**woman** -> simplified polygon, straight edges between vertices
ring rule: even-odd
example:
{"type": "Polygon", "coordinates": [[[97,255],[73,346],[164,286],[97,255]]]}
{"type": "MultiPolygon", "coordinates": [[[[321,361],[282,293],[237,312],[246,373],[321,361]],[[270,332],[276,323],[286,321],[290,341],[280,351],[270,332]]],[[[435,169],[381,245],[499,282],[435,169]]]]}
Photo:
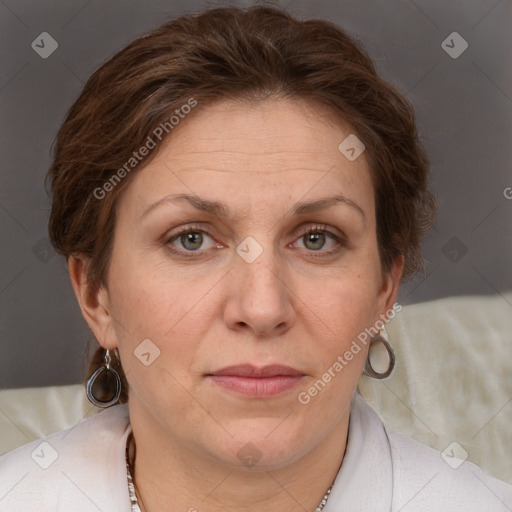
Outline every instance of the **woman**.
{"type": "Polygon", "coordinates": [[[59,130],[50,173],[53,197],[49,234],[57,250],[67,258],[70,277],[83,314],[100,346],[87,383],[87,397],[107,410],[64,431],[0,457],[0,510],[200,511],[428,511],[511,510],[512,487],[488,476],[470,462],[453,471],[435,451],[388,429],[355,390],[362,371],[378,379],[390,374],[394,361],[391,347],[379,333],[393,309],[401,280],[412,277],[421,265],[419,241],[433,221],[434,200],[427,188],[428,161],[419,143],[411,105],[392,87],[377,76],[369,56],[339,28],[322,20],[299,21],[272,7],[216,9],[174,20],[131,43],[93,74],[59,130]],[[370,347],[386,348],[389,366],[379,371],[371,366],[370,347]]]}

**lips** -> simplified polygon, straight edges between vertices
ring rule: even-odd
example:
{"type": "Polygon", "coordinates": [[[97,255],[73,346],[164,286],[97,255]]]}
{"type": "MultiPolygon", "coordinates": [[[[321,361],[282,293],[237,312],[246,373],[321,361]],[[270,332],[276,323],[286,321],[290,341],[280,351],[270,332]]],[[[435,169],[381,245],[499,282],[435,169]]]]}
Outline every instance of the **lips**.
{"type": "Polygon", "coordinates": [[[263,367],[257,367],[247,364],[226,367],[215,371],[206,375],[214,384],[233,392],[257,398],[270,397],[284,392],[296,386],[305,374],[298,370],[288,366],[282,365],[271,365],[263,367]]]}
{"type": "Polygon", "coordinates": [[[305,374],[291,367],[282,365],[271,365],[263,367],[257,367],[248,364],[246,365],[239,365],[226,367],[211,373],[210,375],[227,375],[243,377],[249,377],[260,378],[282,376],[300,376],[305,374]]]}

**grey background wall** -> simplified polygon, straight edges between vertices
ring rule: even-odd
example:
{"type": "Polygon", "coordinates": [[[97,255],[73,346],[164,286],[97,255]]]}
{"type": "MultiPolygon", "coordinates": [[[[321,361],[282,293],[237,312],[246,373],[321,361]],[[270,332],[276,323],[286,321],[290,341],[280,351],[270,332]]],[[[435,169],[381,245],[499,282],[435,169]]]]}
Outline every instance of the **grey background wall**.
{"type": "MultiPolygon", "coordinates": [[[[374,59],[381,74],[405,93],[416,109],[420,133],[432,165],[432,188],[438,198],[439,212],[435,227],[424,243],[425,272],[402,288],[399,300],[404,304],[463,294],[500,294],[512,288],[512,174],[511,170],[512,126],[512,4],[511,0],[407,0],[285,0],[280,4],[296,16],[328,18],[359,38],[374,59]]],[[[136,36],[160,24],[170,17],[225,2],[158,0],[78,0],[74,1],[6,0],[0,3],[0,140],[2,156],[0,170],[0,228],[2,236],[0,259],[0,388],[75,383],[83,379],[86,342],[92,338],[75,303],[64,262],[49,246],[46,233],[49,199],[42,183],[51,160],[50,147],[66,112],[89,76],[97,67],[136,36]],[[47,31],[59,47],[49,56],[41,58],[55,46],[47,35],[43,46],[38,36],[47,31]]],[[[249,5],[253,2],[230,2],[230,5],[249,5]]]]}

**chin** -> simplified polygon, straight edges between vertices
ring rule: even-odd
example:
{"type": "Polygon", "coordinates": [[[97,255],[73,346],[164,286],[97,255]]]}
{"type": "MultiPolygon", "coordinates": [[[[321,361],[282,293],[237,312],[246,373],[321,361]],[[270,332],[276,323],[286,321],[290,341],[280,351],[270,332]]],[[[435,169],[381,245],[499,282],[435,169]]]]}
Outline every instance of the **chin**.
{"type": "Polygon", "coordinates": [[[276,470],[291,464],[313,449],[314,440],[315,436],[313,432],[297,431],[292,431],[283,419],[279,421],[266,419],[261,422],[252,421],[250,425],[246,423],[235,431],[232,424],[227,431],[237,432],[234,437],[224,436],[224,443],[219,444],[219,437],[215,435],[215,440],[206,448],[219,462],[240,469],[244,467],[251,471],[263,471],[276,470]],[[308,439],[308,445],[303,441],[308,439]]]}

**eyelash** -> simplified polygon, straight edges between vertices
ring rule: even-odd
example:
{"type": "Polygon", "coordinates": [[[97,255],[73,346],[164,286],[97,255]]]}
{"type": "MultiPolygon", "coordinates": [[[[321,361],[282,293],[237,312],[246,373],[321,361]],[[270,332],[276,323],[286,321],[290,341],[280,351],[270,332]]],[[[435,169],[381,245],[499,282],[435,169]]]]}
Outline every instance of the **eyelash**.
{"type": "MultiPolygon", "coordinates": [[[[324,225],[315,225],[313,226],[309,226],[305,232],[297,238],[298,240],[310,234],[322,234],[330,236],[336,243],[336,248],[326,251],[318,251],[319,254],[315,254],[316,251],[310,251],[310,256],[322,258],[332,256],[337,253],[343,248],[348,246],[347,242],[345,238],[336,234],[331,231],[324,225]]],[[[177,240],[181,235],[191,233],[202,233],[206,234],[213,239],[213,235],[208,230],[203,227],[191,225],[193,226],[185,226],[181,228],[166,241],[165,244],[170,251],[185,258],[190,259],[201,257],[201,253],[206,252],[201,250],[193,251],[184,251],[174,248],[171,242],[177,240]]]]}

